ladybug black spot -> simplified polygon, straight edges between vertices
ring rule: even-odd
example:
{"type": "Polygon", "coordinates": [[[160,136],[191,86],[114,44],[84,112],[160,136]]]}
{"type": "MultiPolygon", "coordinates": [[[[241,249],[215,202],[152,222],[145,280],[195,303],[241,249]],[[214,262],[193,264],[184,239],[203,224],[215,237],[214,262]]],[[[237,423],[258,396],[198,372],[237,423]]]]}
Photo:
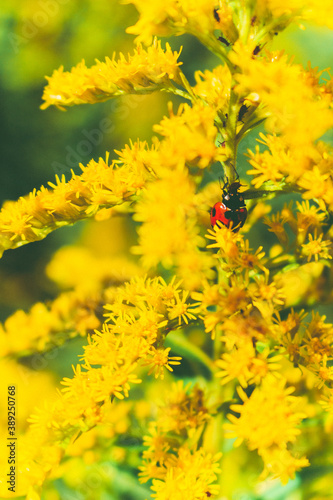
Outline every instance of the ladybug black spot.
{"type": "Polygon", "coordinates": [[[212,209],[211,215],[212,213],[212,217],[215,217],[216,215],[216,210],[214,206],[212,209]]]}

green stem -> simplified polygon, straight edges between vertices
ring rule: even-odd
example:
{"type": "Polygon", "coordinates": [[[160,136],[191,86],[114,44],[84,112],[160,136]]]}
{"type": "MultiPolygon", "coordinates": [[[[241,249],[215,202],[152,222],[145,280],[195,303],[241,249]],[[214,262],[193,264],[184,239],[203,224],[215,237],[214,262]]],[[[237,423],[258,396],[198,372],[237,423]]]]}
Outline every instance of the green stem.
{"type": "Polygon", "coordinates": [[[205,352],[195,345],[188,340],[185,335],[180,332],[169,332],[165,344],[181,355],[185,358],[198,362],[206,367],[212,375],[216,370],[215,366],[212,360],[205,352]]]}
{"type": "Polygon", "coordinates": [[[239,108],[239,99],[237,94],[233,90],[234,84],[235,86],[235,81],[233,80],[230,91],[230,99],[228,112],[228,116],[226,126],[226,144],[227,148],[231,151],[231,157],[224,163],[225,173],[228,179],[228,182],[231,183],[235,181],[236,177],[236,163],[238,142],[236,139],[237,124],[239,108]]]}
{"type": "MultiPolygon", "coordinates": [[[[194,102],[199,98],[194,94],[192,86],[191,86],[186,77],[184,73],[180,70],[179,71],[179,76],[182,84],[186,91],[186,96],[185,94],[182,90],[178,89],[181,91],[177,94],[181,96],[183,92],[184,94],[183,98],[184,97],[193,101],[194,102]]],[[[175,88],[177,87],[173,87],[176,89],[174,90],[179,90],[175,88]]]]}
{"type": "Polygon", "coordinates": [[[219,40],[212,36],[201,36],[197,33],[190,33],[200,40],[201,43],[206,47],[220,59],[227,65],[231,73],[233,73],[235,69],[234,65],[229,59],[226,51],[219,40]]]}
{"type": "Polygon", "coordinates": [[[279,196],[285,194],[296,193],[300,193],[304,192],[304,190],[295,185],[285,185],[281,187],[277,188],[276,185],[271,186],[267,185],[264,189],[250,189],[242,193],[245,199],[253,199],[266,197],[274,195],[275,196],[279,196]]]}
{"type": "Polygon", "coordinates": [[[257,118],[246,122],[237,134],[236,138],[238,144],[242,138],[249,132],[261,124],[266,120],[266,117],[260,117],[262,118],[257,118]]]}
{"type": "Polygon", "coordinates": [[[252,12],[250,8],[244,5],[244,8],[239,10],[239,28],[238,26],[239,34],[239,38],[245,45],[247,42],[249,37],[249,33],[251,25],[251,22],[252,12]]]}
{"type": "Polygon", "coordinates": [[[193,99],[192,97],[187,90],[185,91],[174,86],[171,86],[169,87],[161,90],[165,91],[163,92],[171,93],[178,96],[182,97],[187,100],[192,101],[193,99]]]}

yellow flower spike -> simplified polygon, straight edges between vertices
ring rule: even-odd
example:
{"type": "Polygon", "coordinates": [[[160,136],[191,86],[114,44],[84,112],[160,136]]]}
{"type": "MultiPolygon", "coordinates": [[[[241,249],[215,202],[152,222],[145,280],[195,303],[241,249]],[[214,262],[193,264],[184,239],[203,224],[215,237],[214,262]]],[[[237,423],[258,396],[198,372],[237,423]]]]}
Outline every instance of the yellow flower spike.
{"type": "Polygon", "coordinates": [[[211,285],[207,280],[203,284],[203,292],[192,292],[191,296],[194,300],[199,301],[192,305],[195,306],[201,306],[205,308],[209,307],[209,306],[218,304],[220,299],[221,295],[219,290],[220,286],[219,284],[211,285]]]}
{"type": "MultiPolygon", "coordinates": [[[[202,445],[197,450],[197,443],[202,433],[203,426],[211,417],[209,409],[206,404],[206,396],[204,391],[197,385],[191,387],[190,383],[185,386],[183,380],[171,385],[167,392],[166,401],[158,407],[156,416],[149,428],[149,435],[145,436],[144,441],[146,448],[143,453],[143,464],[140,468],[141,481],[145,482],[149,479],[159,479],[161,483],[158,488],[161,488],[160,492],[169,491],[171,478],[174,473],[179,480],[173,492],[179,491],[179,485],[182,484],[180,491],[185,488],[188,493],[193,486],[200,497],[204,494],[217,492],[216,486],[212,485],[220,471],[218,463],[222,454],[211,455],[202,445]],[[190,475],[186,474],[190,468],[190,475]]],[[[160,498],[171,498],[163,496],[160,498]]]]}
{"type": "Polygon", "coordinates": [[[114,162],[108,165],[108,154],[106,160],[100,158],[98,162],[91,160],[87,166],[81,166],[82,172],[81,176],[74,175],[67,183],[63,175],[61,179],[56,175],[56,183],[50,183],[51,189],[46,189],[43,185],[39,191],[35,191],[25,198],[21,197],[17,202],[10,202],[4,205],[0,212],[0,256],[6,249],[15,248],[27,243],[43,239],[52,231],[58,228],[95,215],[101,208],[108,208],[122,203],[136,193],[139,188],[152,176],[143,164],[138,171],[138,164],[132,165],[117,166],[114,162]],[[140,174],[139,184],[137,179],[140,174]]]}
{"type": "Polygon", "coordinates": [[[284,178],[286,166],[296,161],[292,156],[291,152],[284,143],[283,138],[272,135],[264,136],[261,132],[259,141],[269,147],[269,151],[267,150],[261,153],[258,145],[255,146],[255,152],[248,149],[249,162],[253,168],[247,171],[247,174],[255,176],[255,177],[251,182],[255,187],[257,189],[267,182],[277,185],[284,178]]]}
{"type": "Polygon", "coordinates": [[[326,315],[321,315],[317,312],[312,311],[312,318],[306,329],[308,335],[312,337],[320,338],[325,339],[331,341],[333,338],[333,324],[324,322],[326,321],[326,315]]]}
{"type": "Polygon", "coordinates": [[[218,9],[216,10],[217,24],[217,29],[220,29],[223,34],[229,42],[234,43],[238,38],[239,34],[233,20],[233,11],[231,6],[229,5],[227,0],[219,0],[218,5],[218,9]]]}
{"type": "Polygon", "coordinates": [[[288,223],[292,231],[296,234],[298,230],[296,217],[295,216],[292,209],[293,205],[292,201],[288,204],[285,203],[281,211],[281,218],[288,223]]]}
{"type": "MultiPolygon", "coordinates": [[[[270,304],[275,308],[284,305],[284,293],[280,289],[275,281],[268,283],[268,280],[266,276],[255,277],[256,284],[253,288],[253,297],[258,300],[262,300],[270,304]]],[[[250,289],[252,288],[250,285],[250,289]]]]}
{"type": "Polygon", "coordinates": [[[47,77],[48,84],[45,88],[43,96],[44,103],[40,108],[45,109],[53,104],[62,110],[69,106],[86,103],[95,103],[107,100],[113,97],[124,94],[144,94],[152,92],[158,89],[162,90],[172,87],[172,81],[179,82],[179,65],[183,63],[177,62],[180,52],[173,52],[167,43],[164,51],[161,47],[161,43],[155,39],[152,45],[146,50],[139,44],[135,50],[133,56],[128,55],[128,61],[121,53],[117,62],[114,55],[112,59],[106,58],[105,62],[98,62],[88,69],[83,61],[69,72],[64,72],[62,67],[55,71],[51,77],[47,77]]]}
{"type": "Polygon", "coordinates": [[[176,263],[177,256],[184,252],[188,254],[197,251],[198,247],[203,246],[203,240],[198,234],[199,228],[196,224],[196,212],[193,205],[193,199],[195,187],[187,172],[182,170],[168,170],[162,178],[149,184],[136,205],[134,219],[144,222],[138,229],[139,239],[139,244],[131,249],[133,253],[142,255],[142,263],[146,269],[161,262],[164,267],[170,267],[176,263]],[[177,190],[173,189],[177,184],[177,190]]]}
{"type": "MultiPolygon", "coordinates": [[[[48,305],[37,303],[27,313],[21,310],[16,311],[13,315],[9,316],[0,329],[0,351],[2,355],[9,355],[20,357],[35,353],[43,352],[63,345],[65,341],[79,335],[86,335],[88,331],[92,331],[100,326],[100,321],[95,314],[95,310],[102,299],[101,290],[92,295],[91,291],[76,290],[69,292],[65,292],[48,305]],[[16,335],[20,330],[21,336],[16,335]]],[[[42,356],[35,359],[42,364],[47,364],[47,359],[42,356]]]]}

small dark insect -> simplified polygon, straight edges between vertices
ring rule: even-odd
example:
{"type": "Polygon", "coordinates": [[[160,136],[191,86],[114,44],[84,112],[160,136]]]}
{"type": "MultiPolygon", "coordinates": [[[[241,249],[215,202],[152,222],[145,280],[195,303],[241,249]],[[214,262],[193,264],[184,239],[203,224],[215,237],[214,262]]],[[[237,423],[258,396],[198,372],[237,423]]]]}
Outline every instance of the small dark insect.
{"type": "Polygon", "coordinates": [[[214,9],[214,17],[217,22],[220,22],[220,17],[218,13],[217,9],[214,9]]]}
{"type": "Polygon", "coordinates": [[[217,39],[222,43],[223,43],[227,46],[231,45],[230,44],[224,37],[221,36],[217,39]]]}
{"type": "Polygon", "coordinates": [[[240,108],[238,115],[238,121],[242,121],[242,119],[247,111],[248,109],[248,105],[247,107],[244,103],[240,108]]]}
{"type": "Polygon", "coordinates": [[[234,232],[238,232],[245,222],[247,217],[247,210],[243,196],[238,192],[241,185],[237,180],[228,186],[223,186],[222,197],[222,201],[215,203],[211,210],[210,217],[212,228],[218,222],[229,228],[234,232]]]}

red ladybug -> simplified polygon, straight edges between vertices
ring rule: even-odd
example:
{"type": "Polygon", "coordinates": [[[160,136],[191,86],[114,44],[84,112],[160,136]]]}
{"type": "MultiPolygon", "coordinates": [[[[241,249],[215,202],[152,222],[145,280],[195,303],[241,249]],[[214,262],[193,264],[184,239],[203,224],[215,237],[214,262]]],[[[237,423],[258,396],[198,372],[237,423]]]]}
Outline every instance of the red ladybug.
{"type": "Polygon", "coordinates": [[[222,201],[217,203],[212,207],[210,215],[212,228],[218,222],[229,228],[230,226],[233,232],[238,232],[245,222],[247,217],[247,211],[243,196],[238,192],[241,185],[239,182],[234,182],[228,186],[223,188],[222,201]]]}

